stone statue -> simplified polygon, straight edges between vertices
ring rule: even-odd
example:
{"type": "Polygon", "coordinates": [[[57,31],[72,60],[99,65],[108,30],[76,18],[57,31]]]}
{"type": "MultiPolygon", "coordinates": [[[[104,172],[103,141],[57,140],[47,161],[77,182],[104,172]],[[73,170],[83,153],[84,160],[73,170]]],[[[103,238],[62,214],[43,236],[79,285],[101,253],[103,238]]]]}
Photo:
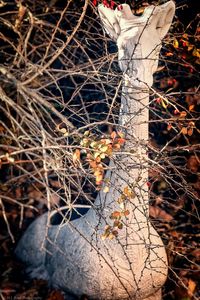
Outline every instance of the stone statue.
{"type": "Polygon", "coordinates": [[[175,11],[175,6],[173,0],[159,6],[150,6],[146,8],[142,16],[134,16],[128,4],[122,4],[121,10],[115,10],[99,5],[98,10],[104,29],[117,44],[119,65],[123,73],[124,79],[122,94],[119,125],[125,132],[126,141],[120,154],[110,162],[110,167],[106,175],[109,180],[110,190],[106,193],[100,191],[92,207],[83,216],[64,222],[60,225],[51,225],[51,213],[46,213],[34,221],[27,230],[19,242],[16,251],[18,257],[27,264],[27,270],[31,277],[47,279],[51,285],[73,295],[80,296],[84,294],[91,299],[113,300],[124,299],[161,300],[161,289],[167,277],[168,265],[164,246],[158,234],[150,223],[148,210],[149,206],[148,188],[147,184],[148,178],[148,158],[147,154],[148,132],[149,89],[153,82],[153,74],[157,68],[160,49],[162,40],[169,30],[175,11]],[[123,204],[129,215],[123,218],[123,226],[115,237],[102,239],[102,235],[112,221],[110,217],[119,207],[119,199],[124,200],[123,204]]]}

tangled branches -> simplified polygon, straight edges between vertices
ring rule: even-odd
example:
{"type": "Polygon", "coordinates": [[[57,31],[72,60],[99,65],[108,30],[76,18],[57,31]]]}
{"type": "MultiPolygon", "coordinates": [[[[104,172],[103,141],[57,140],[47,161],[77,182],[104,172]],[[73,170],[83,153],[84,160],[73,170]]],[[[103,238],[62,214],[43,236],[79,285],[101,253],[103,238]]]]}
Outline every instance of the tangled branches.
{"type": "MultiPolygon", "coordinates": [[[[24,216],[36,214],[64,206],[73,208],[77,205],[87,206],[92,204],[99,187],[96,183],[96,175],[84,155],[91,151],[91,146],[80,144],[88,131],[94,141],[109,138],[116,129],[118,119],[122,77],[116,62],[116,47],[102,30],[96,10],[90,1],[81,2],[69,1],[65,4],[51,5],[44,1],[2,2],[1,25],[2,54],[0,70],[1,84],[0,94],[1,100],[0,104],[1,116],[0,126],[1,192],[1,214],[13,241],[14,235],[10,226],[9,212],[13,206],[17,208],[17,220],[22,227],[24,216]]],[[[199,272],[197,264],[199,253],[195,252],[198,245],[195,235],[199,229],[199,158],[199,143],[197,137],[199,130],[199,79],[197,75],[199,60],[199,51],[196,45],[199,35],[195,22],[186,29],[179,19],[174,26],[174,34],[167,37],[156,79],[155,87],[151,90],[151,119],[150,123],[151,139],[149,146],[149,164],[151,168],[149,176],[149,183],[151,194],[151,204],[150,213],[153,218],[162,220],[157,225],[165,240],[171,262],[175,267],[170,274],[173,280],[188,288],[184,295],[198,297],[197,285],[195,277],[199,272]],[[192,280],[195,284],[193,292],[188,287],[192,280]],[[189,273],[184,270],[190,268],[189,273]]],[[[109,157],[101,163],[106,171],[109,157]]],[[[166,297],[173,299],[175,293],[170,290],[166,297]]]]}

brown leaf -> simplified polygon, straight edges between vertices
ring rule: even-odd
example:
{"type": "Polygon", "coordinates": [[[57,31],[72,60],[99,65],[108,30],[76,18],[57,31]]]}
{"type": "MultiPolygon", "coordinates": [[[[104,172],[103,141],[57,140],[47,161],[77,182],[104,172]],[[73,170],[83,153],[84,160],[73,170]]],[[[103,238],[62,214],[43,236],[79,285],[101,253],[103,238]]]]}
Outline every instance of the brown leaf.
{"type": "Polygon", "coordinates": [[[49,182],[52,187],[57,188],[57,189],[62,188],[63,185],[58,181],[56,180],[49,179],[49,182]]]}
{"type": "Polygon", "coordinates": [[[191,155],[188,160],[187,163],[187,168],[191,171],[195,173],[197,172],[200,165],[200,159],[198,159],[195,155],[191,155]]]}
{"type": "Polygon", "coordinates": [[[172,221],[173,217],[169,214],[167,213],[159,207],[151,206],[150,205],[149,212],[150,216],[157,219],[161,219],[167,222],[168,222],[172,221]]]}
{"type": "Polygon", "coordinates": [[[64,297],[62,293],[60,292],[62,291],[54,290],[49,294],[49,295],[47,299],[48,300],[64,300],[64,297]]]}
{"type": "Polygon", "coordinates": [[[115,211],[111,214],[110,218],[113,219],[119,218],[121,216],[121,212],[119,211],[115,211]]]}
{"type": "Polygon", "coordinates": [[[80,150],[78,149],[77,148],[73,154],[73,158],[71,159],[73,159],[73,163],[77,163],[75,162],[80,161],[80,150]]]}

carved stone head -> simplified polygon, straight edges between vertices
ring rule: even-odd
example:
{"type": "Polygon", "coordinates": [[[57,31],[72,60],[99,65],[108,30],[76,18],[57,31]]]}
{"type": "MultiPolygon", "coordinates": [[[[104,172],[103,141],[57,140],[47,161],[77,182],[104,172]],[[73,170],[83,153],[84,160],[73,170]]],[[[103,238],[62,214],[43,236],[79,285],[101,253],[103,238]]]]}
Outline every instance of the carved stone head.
{"type": "Polygon", "coordinates": [[[101,4],[98,8],[100,17],[102,21],[105,30],[117,44],[118,48],[118,55],[119,65],[121,69],[129,78],[133,86],[140,87],[150,87],[153,82],[153,74],[156,70],[158,65],[158,61],[162,40],[169,30],[175,11],[175,6],[173,1],[170,1],[162,5],[158,6],[151,5],[146,8],[142,16],[135,16],[132,12],[130,6],[127,4],[122,4],[121,10],[115,9],[115,10],[105,7],[101,4]]]}

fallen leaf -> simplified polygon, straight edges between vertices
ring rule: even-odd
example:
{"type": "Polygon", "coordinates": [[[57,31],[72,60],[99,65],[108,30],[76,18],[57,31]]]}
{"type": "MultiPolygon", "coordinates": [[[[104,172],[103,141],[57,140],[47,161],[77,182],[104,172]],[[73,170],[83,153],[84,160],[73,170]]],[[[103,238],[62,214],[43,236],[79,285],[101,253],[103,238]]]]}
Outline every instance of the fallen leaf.
{"type": "Polygon", "coordinates": [[[55,290],[51,292],[49,296],[48,296],[46,300],[64,300],[64,296],[63,295],[60,291],[56,290],[55,290]]]}
{"type": "Polygon", "coordinates": [[[167,213],[162,209],[160,207],[150,206],[149,208],[149,212],[150,216],[157,219],[161,219],[167,222],[169,222],[173,220],[173,217],[169,214],[167,213]]]}
{"type": "Polygon", "coordinates": [[[188,160],[187,163],[187,168],[191,171],[195,173],[197,172],[200,165],[200,159],[198,159],[195,155],[191,155],[188,160]]]}

